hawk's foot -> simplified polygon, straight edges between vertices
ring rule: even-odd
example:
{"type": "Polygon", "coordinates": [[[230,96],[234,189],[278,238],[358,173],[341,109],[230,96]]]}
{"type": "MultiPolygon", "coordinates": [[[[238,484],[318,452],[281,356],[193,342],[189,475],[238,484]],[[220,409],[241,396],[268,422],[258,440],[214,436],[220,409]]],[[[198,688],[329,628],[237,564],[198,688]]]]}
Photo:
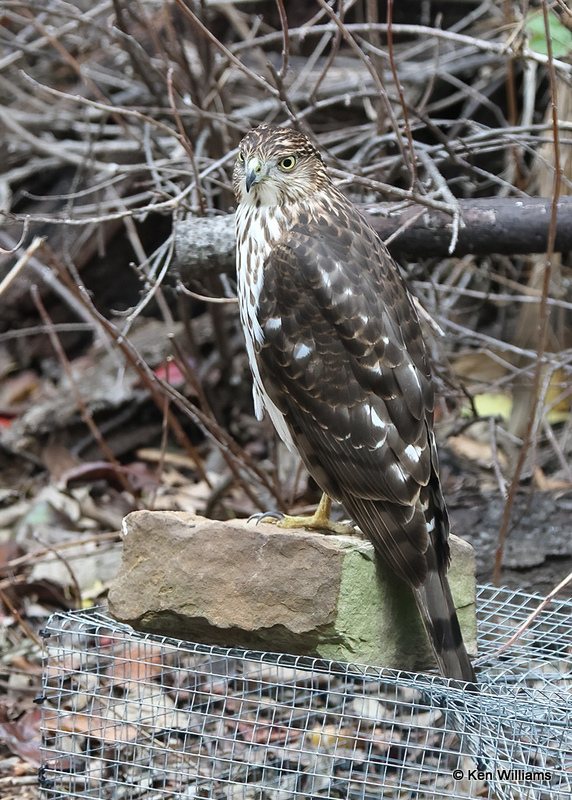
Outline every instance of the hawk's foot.
{"type": "Polygon", "coordinates": [[[315,513],[311,516],[297,516],[287,515],[274,511],[251,515],[248,520],[256,519],[257,523],[263,521],[274,523],[279,527],[287,529],[292,529],[303,528],[320,531],[328,534],[351,535],[356,533],[355,526],[349,523],[336,522],[330,519],[331,499],[324,493],[315,513]]]}
{"type": "Polygon", "coordinates": [[[297,516],[285,515],[276,523],[278,527],[288,529],[305,528],[319,531],[326,534],[349,535],[356,535],[356,528],[351,523],[337,522],[319,515],[317,511],[311,516],[297,516]]]}

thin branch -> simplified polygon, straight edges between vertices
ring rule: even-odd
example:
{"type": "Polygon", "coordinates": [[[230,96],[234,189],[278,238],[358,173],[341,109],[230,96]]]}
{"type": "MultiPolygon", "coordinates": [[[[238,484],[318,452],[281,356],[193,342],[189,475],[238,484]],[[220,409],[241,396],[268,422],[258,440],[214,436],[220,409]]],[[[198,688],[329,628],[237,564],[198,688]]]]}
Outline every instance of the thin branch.
{"type": "Polygon", "coordinates": [[[289,38],[289,29],[288,22],[283,0],[275,0],[278,9],[283,36],[282,59],[282,66],[279,74],[281,81],[285,78],[288,70],[289,60],[289,51],[290,47],[289,38]]]}
{"type": "Polygon", "coordinates": [[[45,326],[52,346],[66,374],[83,420],[108,461],[125,490],[135,498],[136,494],[128,479],[117,460],[105,441],[82,396],[78,386],[70,363],[58,337],[55,332],[53,323],[46,310],[37,287],[34,283],[30,288],[33,300],[45,326]]]}
{"type": "Polygon", "coordinates": [[[539,312],[539,340],[536,365],[532,387],[532,407],[523,443],[511,482],[498,536],[498,541],[493,572],[493,580],[496,585],[500,584],[504,546],[509,530],[512,510],[528,452],[540,422],[539,408],[540,402],[540,394],[550,317],[548,304],[556,231],[558,204],[561,189],[562,169],[560,159],[559,136],[557,109],[557,81],[552,55],[552,46],[549,28],[548,6],[546,0],[541,0],[548,54],[548,68],[550,83],[550,93],[553,127],[553,138],[555,173],[550,227],[547,245],[546,262],[543,279],[542,295],[539,312]]]}
{"type": "MultiPolygon", "coordinates": [[[[540,64],[545,65],[549,64],[549,56],[532,50],[518,41],[514,46],[510,43],[505,41],[501,42],[492,41],[436,27],[412,24],[392,24],[392,30],[395,35],[417,36],[423,39],[436,38],[468,46],[472,49],[505,57],[509,55],[515,58],[521,58],[533,60],[540,64]]],[[[232,53],[238,52],[252,45],[262,46],[280,41],[282,34],[278,32],[263,35],[247,43],[241,42],[232,46],[232,53]]],[[[307,37],[310,31],[313,35],[320,35],[325,32],[335,30],[336,23],[326,23],[309,28],[303,27],[290,29],[290,37],[302,36],[307,37]]],[[[350,33],[367,33],[373,30],[387,34],[388,27],[386,23],[367,24],[361,23],[345,23],[346,30],[350,33]]],[[[572,68],[570,64],[557,59],[552,59],[553,67],[569,77],[572,73],[572,68]]],[[[387,57],[387,53],[379,49],[379,55],[387,57]]]]}
{"type": "MultiPolygon", "coordinates": [[[[28,638],[41,650],[43,646],[41,641],[29,625],[23,618],[6,593],[0,588],[0,598],[16,621],[23,630],[28,638]]],[[[37,781],[37,777],[33,780],[37,781]]]]}
{"type": "Polygon", "coordinates": [[[518,628],[515,632],[498,650],[496,654],[496,659],[501,656],[527,631],[532,623],[544,610],[552,601],[556,597],[558,593],[572,582],[572,572],[570,572],[561,582],[557,584],[518,628]]]}
{"type": "Polygon", "coordinates": [[[366,67],[372,78],[377,90],[379,99],[383,102],[388,117],[391,121],[396,138],[406,164],[408,160],[408,155],[403,140],[398,123],[388,98],[387,93],[376,71],[365,54],[359,46],[351,34],[347,25],[342,22],[325,0],[318,0],[319,3],[326,12],[339,28],[342,35],[349,45],[366,67]]]}
{"type": "Polygon", "coordinates": [[[167,78],[168,93],[172,111],[179,129],[179,138],[189,158],[195,179],[195,184],[196,194],[201,215],[205,215],[206,211],[200,185],[200,178],[196,163],[193,146],[188,137],[177,109],[175,102],[172,82],[173,74],[173,69],[169,68],[167,78]]]}
{"type": "MultiPolygon", "coordinates": [[[[43,243],[46,240],[42,237],[35,237],[32,242],[16,263],[0,283],[0,296],[4,293],[9,286],[16,278],[24,268],[33,255],[43,243]]],[[[6,250],[3,252],[11,252],[6,250]]]]}
{"type": "Polygon", "coordinates": [[[397,71],[394,54],[393,37],[393,0],[387,0],[387,44],[389,60],[395,86],[397,90],[402,110],[404,125],[409,147],[409,156],[406,161],[408,165],[411,175],[411,189],[414,191],[418,190],[418,179],[417,172],[416,155],[411,128],[409,120],[407,105],[399,77],[397,71]]]}
{"type": "Polygon", "coordinates": [[[272,87],[270,83],[247,67],[224,45],[215,36],[203,23],[193,11],[185,4],[184,0],[175,0],[175,1],[184,14],[190,18],[193,23],[209,41],[217,47],[224,56],[248,77],[270,94],[277,99],[280,99],[280,94],[278,90],[272,87]]]}
{"type": "Polygon", "coordinates": [[[235,305],[239,302],[237,297],[224,298],[207,296],[197,293],[189,289],[179,280],[177,280],[177,289],[186,295],[206,303],[225,305],[229,305],[230,304],[235,305]]]}

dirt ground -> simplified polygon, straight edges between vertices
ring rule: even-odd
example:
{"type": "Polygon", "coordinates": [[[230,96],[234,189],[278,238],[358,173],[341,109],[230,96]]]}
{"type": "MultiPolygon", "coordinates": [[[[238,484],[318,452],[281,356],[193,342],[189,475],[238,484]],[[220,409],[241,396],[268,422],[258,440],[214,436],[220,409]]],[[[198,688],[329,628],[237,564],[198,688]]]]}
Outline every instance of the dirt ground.
{"type": "MultiPolygon", "coordinates": [[[[501,585],[517,590],[545,595],[572,571],[572,490],[556,492],[519,493],[515,505],[512,529],[505,545],[501,585]]],[[[504,498],[498,493],[474,491],[461,492],[446,496],[454,532],[468,541],[474,546],[477,562],[477,579],[479,583],[491,582],[500,525],[505,504],[504,498]]],[[[559,598],[572,597],[572,583],[559,594],[559,598]]]]}

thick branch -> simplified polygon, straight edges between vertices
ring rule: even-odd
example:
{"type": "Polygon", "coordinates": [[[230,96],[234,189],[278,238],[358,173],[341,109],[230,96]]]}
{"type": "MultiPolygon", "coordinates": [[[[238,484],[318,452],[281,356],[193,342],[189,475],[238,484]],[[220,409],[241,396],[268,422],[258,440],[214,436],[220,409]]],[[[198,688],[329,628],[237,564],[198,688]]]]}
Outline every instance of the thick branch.
{"type": "MultiPolygon", "coordinates": [[[[459,257],[468,254],[484,255],[494,253],[510,255],[546,252],[549,233],[552,198],[483,198],[458,201],[464,225],[460,228],[457,245],[452,255],[459,257]]],[[[367,215],[370,222],[384,240],[409,221],[421,214],[415,222],[388,246],[393,254],[411,257],[447,257],[452,234],[453,218],[441,211],[413,206],[395,216],[389,217],[367,215]]],[[[564,197],[559,200],[555,252],[572,250],[572,198],[564,197]]]]}
{"type": "MultiPolygon", "coordinates": [[[[458,201],[463,222],[453,255],[501,253],[506,255],[540,253],[546,250],[548,238],[552,198],[481,198],[458,201]]],[[[413,259],[431,257],[446,257],[451,242],[453,218],[445,213],[417,205],[411,206],[398,213],[389,215],[395,204],[381,203],[374,208],[370,206],[364,214],[383,239],[387,239],[409,223],[388,245],[394,255],[413,259]]],[[[202,277],[208,271],[222,272],[234,269],[234,218],[232,214],[214,218],[191,218],[179,224],[176,239],[177,261],[183,283],[202,277]]],[[[559,200],[556,236],[554,250],[558,252],[572,250],[572,198],[564,197],[559,200]]]]}

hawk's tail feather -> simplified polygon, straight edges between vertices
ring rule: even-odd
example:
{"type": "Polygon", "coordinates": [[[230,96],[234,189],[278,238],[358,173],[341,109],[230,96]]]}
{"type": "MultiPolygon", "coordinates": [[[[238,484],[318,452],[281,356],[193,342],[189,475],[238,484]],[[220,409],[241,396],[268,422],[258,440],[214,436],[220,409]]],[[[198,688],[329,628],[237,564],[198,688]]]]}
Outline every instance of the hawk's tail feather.
{"type": "Polygon", "coordinates": [[[476,685],[476,676],[465,646],[454,604],[446,576],[434,565],[430,563],[426,579],[422,586],[413,590],[421,617],[441,672],[444,676],[476,685]]]}
{"type": "Polygon", "coordinates": [[[392,567],[399,576],[412,588],[419,611],[441,673],[444,677],[475,684],[476,677],[464,644],[455,608],[446,575],[448,548],[445,532],[436,540],[441,543],[441,553],[437,550],[433,539],[420,551],[408,527],[395,525],[393,515],[394,507],[385,503],[366,500],[351,495],[342,497],[342,502],[346,509],[372,542],[381,559],[392,567]]]}

